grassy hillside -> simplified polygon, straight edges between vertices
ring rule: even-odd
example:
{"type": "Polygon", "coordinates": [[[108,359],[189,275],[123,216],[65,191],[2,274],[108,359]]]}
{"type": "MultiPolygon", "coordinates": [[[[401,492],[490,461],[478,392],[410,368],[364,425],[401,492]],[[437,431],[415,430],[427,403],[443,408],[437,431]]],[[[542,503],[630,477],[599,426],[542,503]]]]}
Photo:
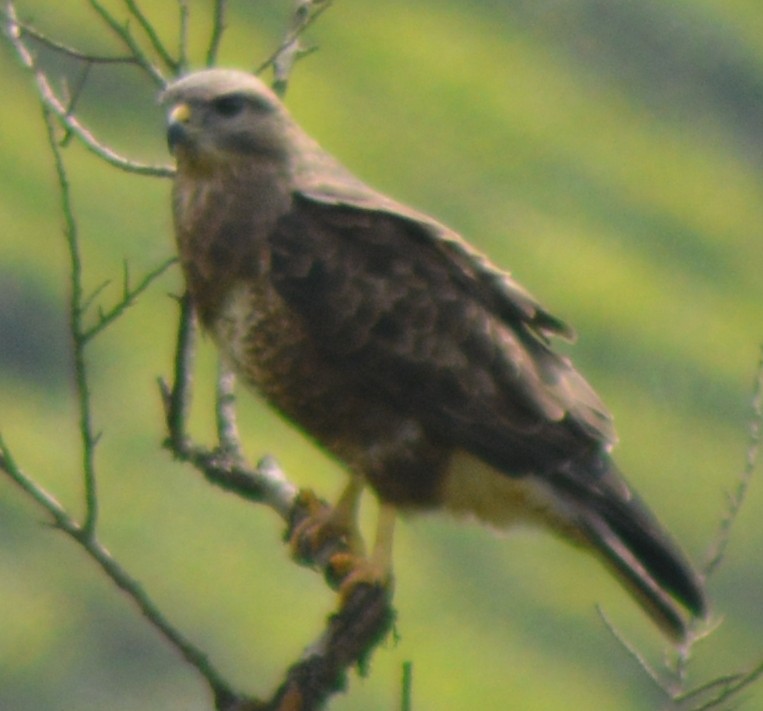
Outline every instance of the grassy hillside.
{"type": "MultiPolygon", "coordinates": [[[[763,46],[760,41],[763,7],[745,0],[428,1],[339,0],[307,34],[321,49],[298,65],[287,96],[290,107],[308,131],[366,181],[450,224],[512,273],[580,335],[570,353],[615,414],[621,440],[616,457],[630,480],[695,559],[700,559],[719,522],[725,498],[745,460],[751,384],[763,331],[763,46]]],[[[338,710],[390,711],[397,707],[400,664],[413,660],[415,711],[593,709],[641,710],[659,707],[659,695],[599,622],[596,603],[659,665],[664,641],[595,561],[537,531],[502,537],[472,525],[431,516],[403,522],[396,547],[398,641],[376,652],[368,679],[353,679],[348,695],[330,706],[338,710]]],[[[214,490],[160,449],[163,433],[156,377],[170,371],[179,274],[172,270],[90,349],[102,503],[101,538],[180,625],[240,687],[265,694],[318,630],[336,601],[316,576],[289,563],[277,518],[214,490]]],[[[40,513],[0,475],[0,708],[11,711],[209,709],[205,688],[69,541],[41,523],[40,513]]],[[[81,510],[80,456],[66,327],[67,269],[55,181],[32,82],[4,42],[0,46],[0,236],[0,431],[21,465],[75,511],[81,510]]],[[[73,142],[66,150],[81,235],[87,289],[112,280],[100,297],[106,307],[118,299],[123,260],[137,276],[173,254],[167,180],[124,175],[104,166],[73,142]]],[[[763,489],[755,481],[723,567],[710,590],[722,627],[698,649],[692,671],[698,680],[751,666],[763,656],[760,550],[763,489]]],[[[144,161],[165,163],[164,118],[152,85],[131,67],[94,66],[79,105],[82,117],[119,150],[144,161]]],[[[273,453],[293,478],[331,498],[343,482],[337,467],[252,397],[241,396],[241,427],[250,456],[273,453]]],[[[292,3],[233,3],[220,63],[246,68],[260,63],[279,43],[292,3]]],[[[86,3],[19,0],[20,15],[77,47],[116,53],[86,3]]],[[[199,439],[212,438],[211,386],[216,356],[207,342],[200,352],[193,426],[199,439]]],[[[210,3],[191,2],[195,66],[201,66],[210,3]]],[[[170,43],[175,43],[176,2],[143,3],[170,43]]],[[[45,65],[76,78],[76,64],[40,50],[45,65]]],[[[752,689],[747,709],[762,703],[763,691],[752,689]]]]}

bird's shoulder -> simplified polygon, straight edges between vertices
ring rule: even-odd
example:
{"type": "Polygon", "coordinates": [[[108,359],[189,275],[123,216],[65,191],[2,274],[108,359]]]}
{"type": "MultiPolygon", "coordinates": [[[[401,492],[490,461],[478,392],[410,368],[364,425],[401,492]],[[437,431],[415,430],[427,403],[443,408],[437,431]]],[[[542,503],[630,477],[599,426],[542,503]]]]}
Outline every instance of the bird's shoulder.
{"type": "Polygon", "coordinates": [[[298,312],[319,345],[389,393],[396,391],[399,400],[414,398],[423,403],[437,402],[453,421],[468,419],[477,427],[534,427],[541,422],[558,422],[569,416],[597,439],[612,442],[615,438],[609,415],[596,394],[565,358],[551,349],[550,336],[573,337],[569,327],[541,306],[531,294],[450,229],[426,215],[374,191],[355,180],[304,184],[294,194],[292,208],[282,217],[271,237],[271,273],[275,287],[291,308],[298,312]]]}
{"type": "MultiPolygon", "coordinates": [[[[423,212],[395,200],[370,188],[337,165],[334,171],[322,171],[317,178],[310,177],[297,182],[292,220],[284,220],[283,228],[309,221],[310,225],[323,230],[322,248],[326,249],[331,241],[338,247],[337,235],[352,232],[352,238],[359,249],[374,247],[389,254],[399,251],[402,258],[427,262],[431,269],[440,268],[471,297],[477,299],[486,310],[513,327],[522,326],[544,340],[552,336],[574,341],[576,335],[570,326],[547,310],[530,292],[455,231],[423,212]]],[[[350,255],[330,252],[335,259],[350,255]]],[[[316,238],[315,231],[310,230],[312,238],[316,238]]]]}

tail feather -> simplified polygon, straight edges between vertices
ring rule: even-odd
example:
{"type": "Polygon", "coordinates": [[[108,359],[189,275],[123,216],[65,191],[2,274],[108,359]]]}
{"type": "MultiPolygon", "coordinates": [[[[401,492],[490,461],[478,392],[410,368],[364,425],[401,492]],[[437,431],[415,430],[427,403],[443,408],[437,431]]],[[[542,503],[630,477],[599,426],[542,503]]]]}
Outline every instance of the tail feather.
{"type": "MultiPolygon", "coordinates": [[[[585,534],[605,563],[616,575],[626,589],[661,630],[672,639],[680,641],[687,637],[687,617],[680,606],[661,583],[605,522],[600,520],[588,521],[581,527],[585,534]]],[[[687,608],[694,614],[701,614],[700,609],[687,608]]]]}
{"type": "Polygon", "coordinates": [[[564,490],[576,525],[587,540],[651,618],[672,638],[680,640],[686,636],[689,615],[701,617],[706,613],[707,605],[702,581],[680,549],[647,508],[630,489],[608,456],[599,454],[594,460],[588,459],[585,465],[569,465],[554,478],[555,488],[564,490]]]}

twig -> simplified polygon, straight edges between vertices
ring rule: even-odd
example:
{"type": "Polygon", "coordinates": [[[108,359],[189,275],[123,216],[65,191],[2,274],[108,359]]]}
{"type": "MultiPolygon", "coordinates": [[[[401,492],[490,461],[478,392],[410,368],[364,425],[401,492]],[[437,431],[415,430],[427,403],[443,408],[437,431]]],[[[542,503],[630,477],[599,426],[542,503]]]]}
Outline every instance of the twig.
{"type": "Polygon", "coordinates": [[[55,497],[31,479],[20,469],[0,432],[0,468],[36,503],[43,508],[52,518],[56,526],[73,537],[79,539],[81,528],[67,513],[64,508],[55,497]]]}
{"type": "Polygon", "coordinates": [[[98,512],[97,484],[94,460],[98,437],[93,431],[90,393],[85,360],[85,339],[82,324],[82,264],[79,246],[78,228],[74,216],[67,173],[56,136],[54,120],[48,108],[43,103],[43,112],[49,146],[53,157],[61,202],[61,209],[64,219],[64,234],[69,254],[70,270],[69,324],[73,347],[73,363],[79,412],[80,435],[82,444],[83,471],[86,508],[85,522],[82,528],[82,535],[87,538],[93,538],[97,524],[98,512]]]}
{"type": "Polygon", "coordinates": [[[745,464],[738,478],[736,489],[733,494],[727,497],[727,510],[720,524],[719,529],[706,555],[706,561],[703,566],[703,571],[705,578],[709,578],[717,569],[723,560],[729,541],[732,529],[747,495],[758,460],[760,451],[761,427],[763,420],[763,344],[760,345],[759,358],[751,403],[752,410],[748,427],[748,443],[745,464]]]}
{"type": "Polygon", "coordinates": [[[75,59],[97,64],[138,64],[136,58],[130,55],[118,56],[97,55],[74,48],[50,37],[30,24],[22,22],[9,15],[6,11],[2,10],[0,14],[7,21],[16,26],[21,34],[32,38],[52,50],[75,59]]]}
{"type": "MultiPolygon", "coordinates": [[[[690,690],[686,690],[687,668],[691,653],[697,642],[707,638],[722,621],[717,619],[716,625],[699,630],[694,628],[686,643],[679,648],[673,665],[667,665],[672,677],[672,681],[665,681],[637,650],[620,634],[598,606],[598,612],[608,630],[637,663],[650,679],[670,699],[670,709],[687,708],[686,704],[698,697],[706,697],[709,692],[716,692],[711,698],[706,699],[691,707],[691,711],[707,711],[718,708],[763,675],[763,661],[749,672],[720,676],[690,690]]],[[[729,542],[731,532],[746,498],[759,459],[763,413],[763,344],[761,344],[753,389],[749,427],[749,441],[746,452],[745,464],[739,476],[734,493],[727,497],[727,508],[707,554],[702,570],[705,580],[715,573],[724,559],[729,542]]]]}
{"type": "MultiPolygon", "coordinates": [[[[173,626],[155,605],[135,578],[131,577],[100,543],[96,536],[98,505],[94,458],[97,439],[92,430],[90,396],[84,352],[86,341],[111,322],[113,318],[102,319],[97,327],[87,334],[82,330],[83,302],[81,282],[82,264],[79,249],[78,232],[71,201],[69,183],[60,148],[56,139],[54,118],[43,102],[43,110],[49,145],[53,155],[61,200],[61,209],[64,216],[64,231],[70,256],[70,327],[73,343],[75,376],[80,417],[80,429],[83,442],[83,470],[86,494],[86,512],[83,525],[74,520],[54,497],[21,470],[5,442],[0,435],[0,468],[40,506],[50,515],[57,527],[77,542],[115,584],[130,597],[150,623],[207,681],[213,693],[218,708],[230,708],[233,702],[250,702],[247,698],[234,692],[228,683],[209,661],[205,653],[194,645],[173,626]]],[[[142,291],[158,272],[154,271],[133,290],[125,283],[125,295],[120,312],[133,300],[136,292],[142,291]]]]}
{"type": "MultiPolygon", "coordinates": [[[[67,116],[72,116],[75,112],[77,104],[81,96],[93,65],[91,62],[86,62],[83,67],[73,91],[69,95],[67,103],[67,116]]],[[[60,142],[61,147],[65,147],[69,142],[73,135],[70,129],[66,129],[65,134],[60,142]]]]}
{"type": "Polygon", "coordinates": [[[86,312],[101,292],[111,284],[111,280],[107,279],[97,286],[87,298],[83,298],[81,305],[81,311],[86,312]]]}
{"type": "Polygon", "coordinates": [[[191,463],[212,483],[247,500],[264,503],[278,513],[284,521],[289,521],[298,498],[298,489],[288,481],[274,460],[266,457],[253,469],[248,468],[240,454],[234,404],[228,395],[232,393],[232,380],[224,378],[219,388],[216,415],[219,441],[224,445],[213,451],[193,444],[186,428],[192,395],[192,378],[195,349],[196,320],[189,296],[185,294],[180,300],[180,311],[174,363],[173,381],[170,386],[163,378],[159,380],[168,434],[165,445],[177,459],[191,463]]]}
{"type": "Polygon", "coordinates": [[[127,25],[123,25],[101,4],[100,0],[89,0],[89,4],[96,12],[110,29],[124,44],[135,58],[137,62],[161,89],[167,85],[167,81],[160,69],[154,64],[133,37],[127,25]]]}
{"type": "Polygon", "coordinates": [[[345,689],[346,683],[346,669],[357,663],[362,669],[371,650],[385,638],[394,621],[394,614],[390,605],[388,589],[376,586],[363,585],[355,588],[338,613],[330,618],[327,628],[318,640],[305,651],[302,659],[288,670],[285,680],[267,707],[280,710],[297,709],[301,711],[315,711],[321,708],[330,696],[345,689]]]}
{"type": "Polygon", "coordinates": [[[212,30],[206,56],[206,67],[212,67],[216,65],[220,46],[226,26],[227,0],[215,0],[213,13],[212,30]]]}
{"type": "MultiPolygon", "coordinates": [[[[708,711],[712,709],[718,708],[720,704],[728,701],[740,692],[763,676],[763,662],[761,662],[748,672],[740,675],[734,675],[727,677],[722,677],[720,682],[729,682],[715,696],[697,706],[692,707],[691,711],[708,711]]],[[[704,685],[709,688],[711,685],[704,685]]]]}
{"type": "MultiPolygon", "coordinates": [[[[348,669],[355,665],[364,666],[370,654],[390,630],[394,616],[390,601],[391,589],[359,584],[343,597],[338,612],[330,618],[323,634],[289,670],[271,701],[263,702],[236,693],[201,651],[175,629],[147,596],[139,582],[130,576],[97,540],[98,506],[95,455],[98,436],[94,435],[85,354],[87,344],[124,313],[134,300],[175,261],[171,259],[147,274],[133,287],[126,264],[120,300],[106,311],[100,310],[94,324],[84,326],[88,312],[109,282],[101,283],[89,296],[83,293],[80,248],[61,144],[56,141],[58,125],[82,142],[89,150],[116,167],[136,173],[169,176],[175,172],[168,168],[146,166],[129,161],[98,141],[75,117],[74,105],[80,95],[81,85],[68,101],[53,89],[47,74],[39,66],[24,39],[29,38],[18,23],[13,3],[8,1],[6,31],[20,59],[36,80],[59,184],[71,272],[70,325],[72,335],[83,453],[86,511],[81,524],[71,517],[55,498],[23,473],[0,436],[0,468],[51,516],[58,527],[79,543],[116,586],[125,591],[153,626],[205,678],[214,695],[216,707],[222,711],[265,709],[285,711],[298,699],[301,711],[320,708],[328,697],[345,686],[348,669]]],[[[267,505],[287,521],[288,532],[327,505],[311,494],[297,490],[271,458],[265,458],[253,469],[247,467],[241,454],[236,424],[232,377],[222,372],[218,391],[218,446],[212,450],[194,445],[186,430],[190,397],[195,328],[194,313],[186,296],[182,304],[173,386],[161,383],[169,435],[167,443],[177,457],[191,462],[214,484],[267,505]]],[[[178,0],[182,22],[179,55],[176,65],[135,0],[124,0],[125,7],[144,33],[154,53],[174,72],[187,64],[188,2],[178,0]]],[[[133,55],[132,63],[140,65],[159,85],[165,82],[161,71],[145,53],[126,24],[121,24],[99,0],[89,0],[89,4],[133,55]]],[[[337,535],[325,541],[302,561],[321,571],[334,589],[351,570],[331,566],[337,553],[349,554],[349,541],[337,535]]],[[[216,0],[212,33],[207,54],[208,63],[215,64],[225,26],[226,0],[216,0]]],[[[91,63],[84,52],[75,58],[91,63]]],[[[281,64],[290,69],[292,57],[281,64]]]]}
{"type": "Polygon", "coordinates": [[[130,173],[159,177],[173,177],[175,170],[170,167],[143,164],[126,158],[98,140],[74,115],[70,114],[65,103],[54,91],[45,72],[38,68],[31,52],[22,39],[22,31],[18,22],[14,5],[10,1],[6,3],[6,16],[8,20],[5,29],[8,37],[23,65],[31,72],[35,79],[39,95],[45,106],[54,114],[65,129],[71,132],[91,152],[109,164],[130,173]]]}
{"type": "Polygon", "coordinates": [[[165,65],[173,74],[177,74],[179,67],[178,61],[173,58],[158,35],[153,25],[147,18],[139,6],[136,0],[124,0],[125,5],[130,13],[136,20],[145,34],[154,50],[165,65]]]}
{"type": "MultiPolygon", "coordinates": [[[[218,386],[217,413],[218,447],[209,449],[194,444],[186,431],[188,404],[191,394],[191,368],[194,352],[192,311],[187,295],[182,301],[172,386],[160,380],[168,435],[165,444],[179,460],[189,462],[212,483],[247,500],[264,504],[277,513],[287,524],[287,538],[307,517],[328,506],[309,492],[300,492],[285,476],[274,460],[268,457],[262,459],[254,469],[248,467],[241,454],[232,396],[233,378],[222,368],[218,386]]],[[[275,711],[318,709],[326,698],[345,686],[346,669],[355,664],[362,664],[390,629],[394,617],[388,589],[376,586],[358,585],[343,602],[337,614],[330,618],[326,630],[295,665],[290,668],[282,685],[271,700],[263,705],[258,702],[231,708],[242,709],[267,709],[275,711]]],[[[337,589],[349,571],[337,572],[331,564],[337,554],[347,555],[350,551],[349,542],[342,536],[330,536],[317,550],[301,551],[300,562],[321,571],[330,587],[337,589]]]]}
{"type": "Polygon", "coordinates": [[[54,497],[19,468],[5,442],[0,435],[0,468],[40,506],[50,515],[57,527],[80,545],[91,559],[95,561],[105,573],[136,605],[147,620],[209,683],[217,699],[226,702],[235,698],[241,698],[209,661],[205,653],[192,643],[171,624],[146,593],[141,584],[126,571],[96,539],[74,520],[54,497]]]}
{"type": "MultiPolygon", "coordinates": [[[[173,257],[164,261],[154,269],[145,274],[135,287],[131,287],[129,283],[129,275],[126,261],[124,266],[123,287],[122,298],[108,311],[100,313],[97,322],[82,333],[82,338],[85,343],[95,337],[123,314],[125,310],[134,304],[138,296],[142,293],[171,266],[177,262],[177,258],[173,257]]],[[[82,312],[90,305],[94,298],[95,292],[82,305],[82,312]]],[[[96,292],[103,288],[104,284],[99,287],[96,292]]]]}
{"type": "Polygon", "coordinates": [[[163,379],[159,378],[159,385],[164,404],[166,424],[170,440],[165,444],[174,452],[182,452],[187,444],[187,420],[192,398],[192,378],[195,349],[196,319],[190,296],[186,293],[179,300],[180,309],[174,361],[174,380],[171,388],[163,379]]]}
{"type": "Polygon", "coordinates": [[[177,72],[180,76],[188,70],[189,63],[188,58],[188,41],[190,14],[188,0],[178,0],[179,20],[178,56],[177,67],[177,72]]]}
{"type": "Polygon", "coordinates": [[[413,663],[410,661],[405,661],[402,666],[401,693],[401,711],[413,711],[412,695],[413,681],[413,663]]]}
{"type": "MultiPolygon", "coordinates": [[[[0,468],[40,506],[50,515],[57,527],[77,542],[115,584],[129,596],[148,620],[208,682],[219,708],[231,707],[233,701],[249,701],[244,697],[236,693],[209,661],[205,653],[174,628],[145,592],[139,582],[128,574],[125,570],[98,541],[96,535],[98,504],[94,457],[97,436],[93,436],[90,397],[84,353],[86,342],[114,318],[102,319],[98,326],[87,334],[82,329],[83,301],[81,282],[82,264],[79,248],[78,231],[71,202],[68,178],[60,147],[56,139],[54,117],[43,102],[43,110],[49,145],[53,156],[61,200],[61,208],[64,219],[64,231],[70,257],[70,327],[73,343],[75,377],[80,415],[80,430],[83,443],[83,473],[85,481],[86,512],[83,525],[74,520],[54,497],[21,470],[5,442],[0,435],[0,468]]],[[[156,270],[135,289],[130,289],[126,279],[124,305],[133,301],[135,293],[143,290],[156,274],[156,270]]]]}
{"type": "Polygon", "coordinates": [[[719,687],[727,688],[747,675],[743,673],[735,673],[719,677],[704,683],[690,690],[679,693],[673,697],[673,701],[679,704],[689,701],[705,694],[719,687]]]}
{"type": "Polygon", "coordinates": [[[256,68],[254,73],[259,75],[272,65],[274,69],[274,77],[273,88],[279,95],[283,96],[287,88],[289,76],[295,62],[300,58],[312,52],[314,48],[305,48],[301,45],[300,38],[307,28],[313,24],[332,4],[332,0],[296,0],[296,7],[291,20],[290,27],[278,48],[260,65],[256,68]]]}
{"type": "Polygon", "coordinates": [[[631,656],[642,670],[653,683],[665,696],[672,698],[673,691],[660,675],[649,663],[645,658],[620,632],[609,619],[602,609],[600,605],[596,605],[596,609],[606,628],[623,649],[631,656]]]}

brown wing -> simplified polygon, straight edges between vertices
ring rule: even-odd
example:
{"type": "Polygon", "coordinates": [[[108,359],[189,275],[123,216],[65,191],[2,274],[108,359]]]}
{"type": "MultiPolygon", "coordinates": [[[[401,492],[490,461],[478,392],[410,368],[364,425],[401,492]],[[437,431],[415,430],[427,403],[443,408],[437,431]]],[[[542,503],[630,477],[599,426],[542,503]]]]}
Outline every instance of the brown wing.
{"type": "Polygon", "coordinates": [[[279,292],[304,321],[319,347],[379,397],[387,399],[425,424],[432,436],[465,448],[510,474],[547,471],[591,448],[607,445],[613,438],[610,419],[596,395],[569,363],[550,349],[546,334],[563,330],[563,325],[540,307],[517,285],[512,292],[497,271],[489,271],[458,242],[443,241],[430,224],[390,211],[366,209],[297,195],[291,212],[281,220],[271,239],[273,281],[279,292]]]}
{"type": "Polygon", "coordinates": [[[555,502],[564,525],[574,527],[603,557],[653,618],[676,639],[686,633],[682,614],[672,599],[674,595],[696,614],[704,609],[702,586],[679,549],[627,485],[606,453],[613,438],[611,420],[592,389],[567,361],[552,351],[546,336],[563,328],[520,287],[471,254],[461,241],[440,239],[439,225],[391,211],[367,209],[334,201],[324,202],[297,195],[292,211],[280,222],[271,239],[273,283],[284,299],[300,315],[319,348],[370,394],[368,407],[380,399],[423,423],[432,439],[474,454],[508,475],[537,474],[533,479],[555,502]]]}

